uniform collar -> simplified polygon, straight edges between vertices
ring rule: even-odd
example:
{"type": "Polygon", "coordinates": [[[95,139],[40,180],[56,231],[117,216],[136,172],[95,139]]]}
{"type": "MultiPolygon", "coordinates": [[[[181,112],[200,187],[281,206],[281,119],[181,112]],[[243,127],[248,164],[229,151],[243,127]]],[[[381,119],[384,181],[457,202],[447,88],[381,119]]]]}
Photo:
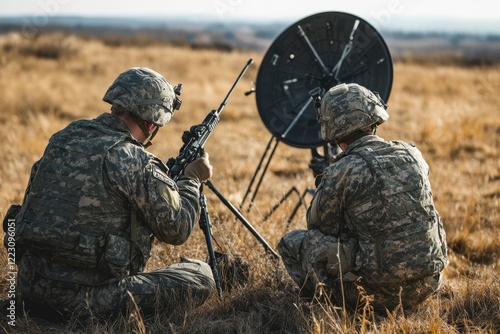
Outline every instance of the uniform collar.
{"type": "Polygon", "coordinates": [[[349,145],[347,149],[339,154],[335,159],[335,161],[336,161],[348,155],[354,150],[359,147],[364,145],[369,142],[378,141],[384,141],[384,139],[376,135],[367,135],[360,138],[359,138],[349,145]]]}
{"type": "Polygon", "coordinates": [[[138,143],[142,146],[142,144],[135,139],[132,135],[129,128],[126,123],[121,120],[121,119],[110,113],[104,113],[100,115],[95,119],[95,120],[107,127],[118,131],[126,133],[129,138],[138,143]]]}
{"type": "Polygon", "coordinates": [[[97,121],[106,126],[110,128],[118,130],[124,132],[128,132],[130,133],[128,126],[121,120],[117,117],[109,113],[103,113],[96,118],[97,121]]]}

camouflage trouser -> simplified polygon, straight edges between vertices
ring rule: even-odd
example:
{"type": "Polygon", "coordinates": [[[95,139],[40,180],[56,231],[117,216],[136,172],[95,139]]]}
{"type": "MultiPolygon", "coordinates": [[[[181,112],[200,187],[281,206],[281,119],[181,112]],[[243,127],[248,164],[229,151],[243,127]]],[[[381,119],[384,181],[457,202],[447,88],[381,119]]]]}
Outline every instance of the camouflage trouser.
{"type": "Polygon", "coordinates": [[[279,243],[277,249],[287,270],[291,277],[301,289],[301,295],[308,297],[312,296],[320,283],[326,288],[334,304],[341,305],[345,302],[347,306],[354,308],[363,304],[362,296],[369,296],[370,304],[378,311],[396,308],[400,303],[404,307],[409,308],[423,301],[437,290],[441,283],[442,277],[439,273],[421,279],[383,285],[376,285],[352,274],[350,270],[360,265],[352,252],[351,241],[339,243],[335,237],[326,235],[317,230],[296,230],[285,235],[279,243]]]}
{"type": "Polygon", "coordinates": [[[347,273],[354,267],[353,242],[345,243],[338,242],[338,239],[332,236],[324,234],[318,230],[295,230],[285,235],[279,243],[277,249],[288,272],[292,278],[301,289],[304,296],[313,294],[318,284],[322,283],[328,286],[341,276],[341,273],[347,273]],[[346,251],[348,247],[350,250],[346,251]]]}
{"type": "Polygon", "coordinates": [[[165,311],[180,309],[184,306],[197,306],[204,302],[213,292],[215,285],[212,273],[208,264],[198,260],[184,259],[181,263],[176,264],[150,272],[133,275],[116,282],[99,286],[88,286],[52,280],[42,276],[27,263],[21,262],[18,269],[18,287],[22,299],[26,302],[27,306],[34,305],[38,308],[44,308],[65,318],[75,316],[84,318],[92,315],[105,316],[125,310],[131,306],[132,296],[136,304],[145,312],[150,312],[160,308],[165,311]]]}

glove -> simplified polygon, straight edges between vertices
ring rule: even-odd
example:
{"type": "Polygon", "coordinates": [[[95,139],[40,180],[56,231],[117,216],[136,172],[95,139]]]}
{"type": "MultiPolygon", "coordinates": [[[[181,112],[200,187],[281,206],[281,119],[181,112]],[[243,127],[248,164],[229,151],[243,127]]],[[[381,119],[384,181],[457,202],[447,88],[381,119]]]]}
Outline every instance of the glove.
{"type": "Polygon", "coordinates": [[[323,173],[323,172],[329,165],[328,161],[325,161],[327,160],[323,158],[313,157],[311,161],[310,162],[309,166],[312,170],[313,172],[313,176],[316,177],[323,173]]]}
{"type": "Polygon", "coordinates": [[[212,167],[209,160],[209,156],[207,152],[205,152],[199,158],[188,164],[184,170],[184,176],[190,178],[198,180],[199,184],[211,178],[212,174],[212,167]]]}

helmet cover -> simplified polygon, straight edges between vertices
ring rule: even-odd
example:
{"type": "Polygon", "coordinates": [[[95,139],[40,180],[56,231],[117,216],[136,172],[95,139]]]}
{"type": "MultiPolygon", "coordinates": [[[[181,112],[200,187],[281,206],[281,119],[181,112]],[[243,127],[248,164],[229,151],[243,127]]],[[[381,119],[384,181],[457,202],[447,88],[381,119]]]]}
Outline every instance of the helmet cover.
{"type": "Polygon", "coordinates": [[[162,75],[151,69],[143,67],[133,67],[120,74],[108,89],[103,98],[105,102],[118,105],[141,119],[155,124],[160,127],[165,125],[170,119],[176,109],[179,109],[181,101],[177,97],[172,86],[162,75]]]}
{"type": "Polygon", "coordinates": [[[352,83],[347,84],[343,83],[335,86],[325,93],[321,101],[321,106],[317,112],[318,120],[321,126],[321,132],[323,139],[329,141],[333,140],[339,144],[343,138],[358,131],[368,130],[374,125],[378,125],[384,123],[390,117],[386,111],[387,107],[378,94],[358,84],[352,83]]]}

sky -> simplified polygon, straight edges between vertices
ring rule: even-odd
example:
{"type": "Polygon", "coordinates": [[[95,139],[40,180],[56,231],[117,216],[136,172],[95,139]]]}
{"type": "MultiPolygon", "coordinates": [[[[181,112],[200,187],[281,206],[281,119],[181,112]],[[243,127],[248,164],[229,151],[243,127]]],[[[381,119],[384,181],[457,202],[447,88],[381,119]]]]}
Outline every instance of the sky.
{"type": "Polygon", "coordinates": [[[216,21],[221,23],[242,20],[254,22],[287,21],[294,22],[312,14],[329,11],[346,12],[361,17],[379,29],[395,29],[412,31],[419,30],[438,30],[450,32],[483,32],[500,34],[500,12],[493,5],[493,0],[458,1],[440,0],[309,0],[302,1],[266,0],[131,0],[3,0],[0,3],[0,16],[13,16],[22,15],[41,22],[48,17],[68,15],[87,16],[139,16],[170,17],[216,21]]]}

